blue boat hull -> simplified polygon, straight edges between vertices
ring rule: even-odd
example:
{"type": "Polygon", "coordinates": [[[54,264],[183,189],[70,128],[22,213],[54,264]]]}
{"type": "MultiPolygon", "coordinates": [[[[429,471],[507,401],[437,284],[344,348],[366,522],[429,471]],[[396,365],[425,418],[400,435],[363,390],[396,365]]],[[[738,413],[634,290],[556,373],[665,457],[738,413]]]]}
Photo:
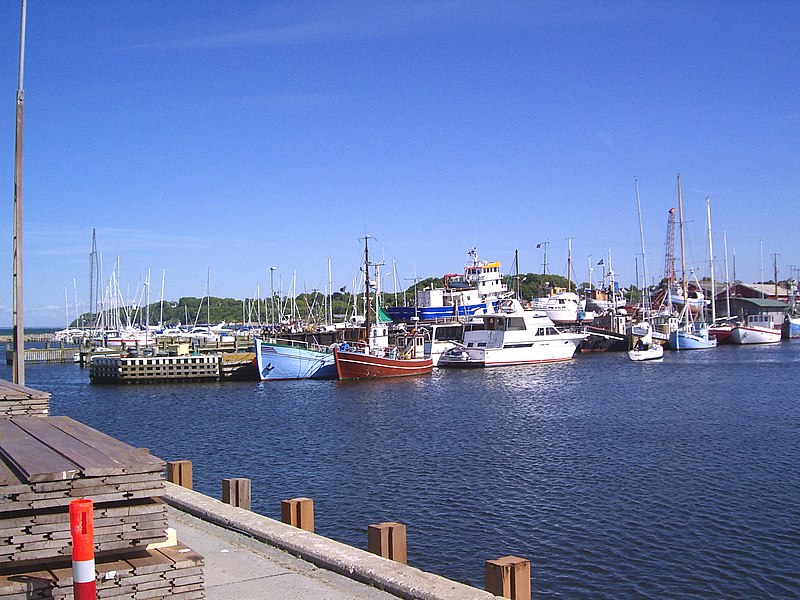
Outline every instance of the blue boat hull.
{"type": "Polygon", "coordinates": [[[787,316],[782,327],[782,337],[785,339],[793,339],[800,338],[800,317],[793,317],[787,316]]]}
{"type": "Polygon", "coordinates": [[[268,343],[256,338],[255,343],[257,366],[261,380],[318,379],[336,379],[337,373],[333,353],[311,350],[304,348],[286,345],[268,343]]]}
{"type": "MultiPolygon", "coordinates": [[[[385,312],[392,318],[394,322],[411,322],[417,318],[421,321],[434,321],[438,319],[443,319],[455,317],[468,317],[473,315],[477,312],[490,310],[486,303],[478,303],[480,304],[463,305],[456,307],[449,306],[441,307],[384,307],[385,312]]],[[[489,303],[493,308],[496,303],[489,303]]]]}
{"type": "Polygon", "coordinates": [[[716,338],[710,338],[706,335],[699,335],[695,333],[680,331],[672,331],[669,336],[669,345],[672,350],[693,350],[714,348],[718,345],[716,338]]]}

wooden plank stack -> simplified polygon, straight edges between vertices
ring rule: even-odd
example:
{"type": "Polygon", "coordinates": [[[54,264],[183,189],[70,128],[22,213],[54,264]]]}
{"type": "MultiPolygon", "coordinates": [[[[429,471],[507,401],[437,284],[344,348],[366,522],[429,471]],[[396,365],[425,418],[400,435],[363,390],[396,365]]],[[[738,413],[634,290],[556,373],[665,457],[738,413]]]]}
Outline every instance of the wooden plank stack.
{"type": "Polygon", "coordinates": [[[68,508],[74,498],[91,498],[94,502],[94,536],[99,598],[123,597],[136,598],[203,598],[202,557],[182,546],[153,548],[167,543],[167,506],[160,499],[164,491],[164,463],[144,450],[133,447],[67,417],[0,417],[0,600],[15,598],[65,598],[72,595],[71,544],[68,508]]]}
{"type": "Polygon", "coordinates": [[[0,418],[4,417],[23,416],[47,416],[49,413],[49,406],[50,394],[3,380],[0,380],[0,418]]]}

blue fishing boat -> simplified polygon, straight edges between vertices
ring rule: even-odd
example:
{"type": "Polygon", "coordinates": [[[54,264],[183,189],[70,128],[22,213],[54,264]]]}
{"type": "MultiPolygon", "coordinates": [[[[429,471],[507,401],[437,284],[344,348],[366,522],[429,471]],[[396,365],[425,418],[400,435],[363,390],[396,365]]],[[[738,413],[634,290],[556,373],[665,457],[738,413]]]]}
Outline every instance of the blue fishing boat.
{"type": "Polygon", "coordinates": [[[500,270],[500,262],[480,260],[474,247],[468,253],[471,260],[465,266],[463,274],[454,273],[443,275],[444,284],[442,288],[429,287],[417,293],[415,306],[384,307],[394,322],[434,321],[445,318],[460,317],[469,317],[474,315],[495,312],[498,302],[506,295],[507,287],[503,282],[500,270]]]}
{"type": "Polygon", "coordinates": [[[258,371],[261,381],[299,379],[335,379],[337,375],[334,354],[329,348],[290,340],[277,340],[273,343],[257,338],[254,341],[258,371]]]}

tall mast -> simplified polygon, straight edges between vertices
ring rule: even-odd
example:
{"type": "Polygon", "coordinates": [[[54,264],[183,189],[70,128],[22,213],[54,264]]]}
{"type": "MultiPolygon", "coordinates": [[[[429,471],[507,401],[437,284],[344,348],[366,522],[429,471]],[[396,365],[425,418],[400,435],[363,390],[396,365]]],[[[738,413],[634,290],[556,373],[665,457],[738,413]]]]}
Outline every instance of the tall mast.
{"type": "Polygon", "coordinates": [[[571,253],[572,245],[571,247],[572,238],[567,238],[568,244],[567,270],[567,292],[571,292],[571,253]]]}
{"type": "Polygon", "coordinates": [[[331,257],[328,257],[328,313],[326,316],[329,325],[333,323],[332,292],[332,278],[331,261],[331,257]]]}
{"type": "Polygon", "coordinates": [[[726,316],[730,318],[730,285],[728,265],[728,259],[727,240],[726,231],[723,231],[724,254],[725,266],[725,273],[726,295],[726,316]]]}
{"type": "Polygon", "coordinates": [[[12,381],[19,385],[25,385],[24,362],[23,286],[23,262],[22,258],[23,238],[23,216],[22,177],[24,96],[23,83],[26,16],[26,0],[22,0],[21,9],[20,43],[18,77],[18,85],[16,97],[16,119],[13,215],[13,311],[13,327],[12,334],[14,352],[13,354],[12,381]]]}
{"type": "Polygon", "coordinates": [[[710,266],[711,288],[711,306],[712,324],[716,319],[715,285],[714,268],[714,261],[712,239],[711,217],[710,206],[710,197],[707,197],[707,214],[708,236],[709,250],[710,266]]]}
{"type": "Polygon", "coordinates": [[[677,180],[678,191],[679,211],[679,227],[681,251],[681,283],[683,295],[684,309],[688,311],[688,293],[686,280],[686,276],[684,231],[684,220],[683,213],[682,194],[680,180],[680,176],[678,173],[677,180]]]}
{"type": "Polygon", "coordinates": [[[371,323],[370,296],[369,258],[368,249],[368,241],[371,237],[367,235],[363,238],[365,247],[364,253],[365,253],[364,265],[365,281],[365,317],[366,337],[369,338],[371,323]]]}
{"type": "Polygon", "coordinates": [[[643,226],[641,213],[640,198],[638,179],[635,179],[636,200],[640,234],[640,239],[643,261],[643,274],[644,280],[643,301],[643,305],[645,309],[649,308],[649,294],[647,293],[648,279],[647,265],[646,261],[645,244],[643,232],[643,226]]]}

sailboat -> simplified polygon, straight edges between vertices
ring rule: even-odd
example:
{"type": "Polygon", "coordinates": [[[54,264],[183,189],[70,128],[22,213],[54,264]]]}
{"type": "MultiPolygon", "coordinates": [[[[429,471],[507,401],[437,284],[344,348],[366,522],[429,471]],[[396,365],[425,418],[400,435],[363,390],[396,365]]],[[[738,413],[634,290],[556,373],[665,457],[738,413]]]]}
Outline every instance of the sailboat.
{"type": "Polygon", "coordinates": [[[638,362],[659,359],[663,357],[664,350],[662,345],[654,342],[651,309],[647,287],[648,274],[642,221],[638,179],[635,183],[636,190],[637,208],[642,255],[644,282],[644,290],[642,308],[642,318],[640,322],[631,326],[630,337],[630,348],[627,356],[632,360],[638,362]]]}
{"type": "MultiPolygon", "coordinates": [[[[670,347],[675,350],[685,350],[708,349],[716,347],[717,343],[716,338],[709,336],[708,325],[702,319],[701,315],[698,320],[689,308],[689,303],[684,303],[679,316],[679,323],[677,329],[671,332],[669,338],[670,347]]],[[[682,195],[679,174],[678,177],[678,192],[679,208],[681,255],[681,265],[682,269],[681,278],[682,293],[684,298],[688,297],[687,291],[685,256],[684,225],[682,195]]]]}
{"type": "Polygon", "coordinates": [[[631,360],[639,362],[644,361],[661,359],[663,357],[664,349],[662,345],[653,342],[653,327],[649,321],[643,321],[632,326],[631,331],[631,337],[632,343],[631,348],[628,352],[628,356],[631,360]]]}
{"type": "MultiPolygon", "coordinates": [[[[380,322],[376,315],[380,315],[379,296],[375,294],[375,306],[376,322],[372,324],[370,294],[370,266],[368,244],[369,236],[365,236],[365,325],[368,338],[363,342],[334,347],[333,351],[338,379],[368,379],[430,374],[433,368],[433,360],[424,354],[424,333],[415,329],[399,337],[395,345],[390,345],[388,337],[388,325],[380,322]]],[[[376,281],[380,282],[380,276],[376,275],[376,281]]]]}

